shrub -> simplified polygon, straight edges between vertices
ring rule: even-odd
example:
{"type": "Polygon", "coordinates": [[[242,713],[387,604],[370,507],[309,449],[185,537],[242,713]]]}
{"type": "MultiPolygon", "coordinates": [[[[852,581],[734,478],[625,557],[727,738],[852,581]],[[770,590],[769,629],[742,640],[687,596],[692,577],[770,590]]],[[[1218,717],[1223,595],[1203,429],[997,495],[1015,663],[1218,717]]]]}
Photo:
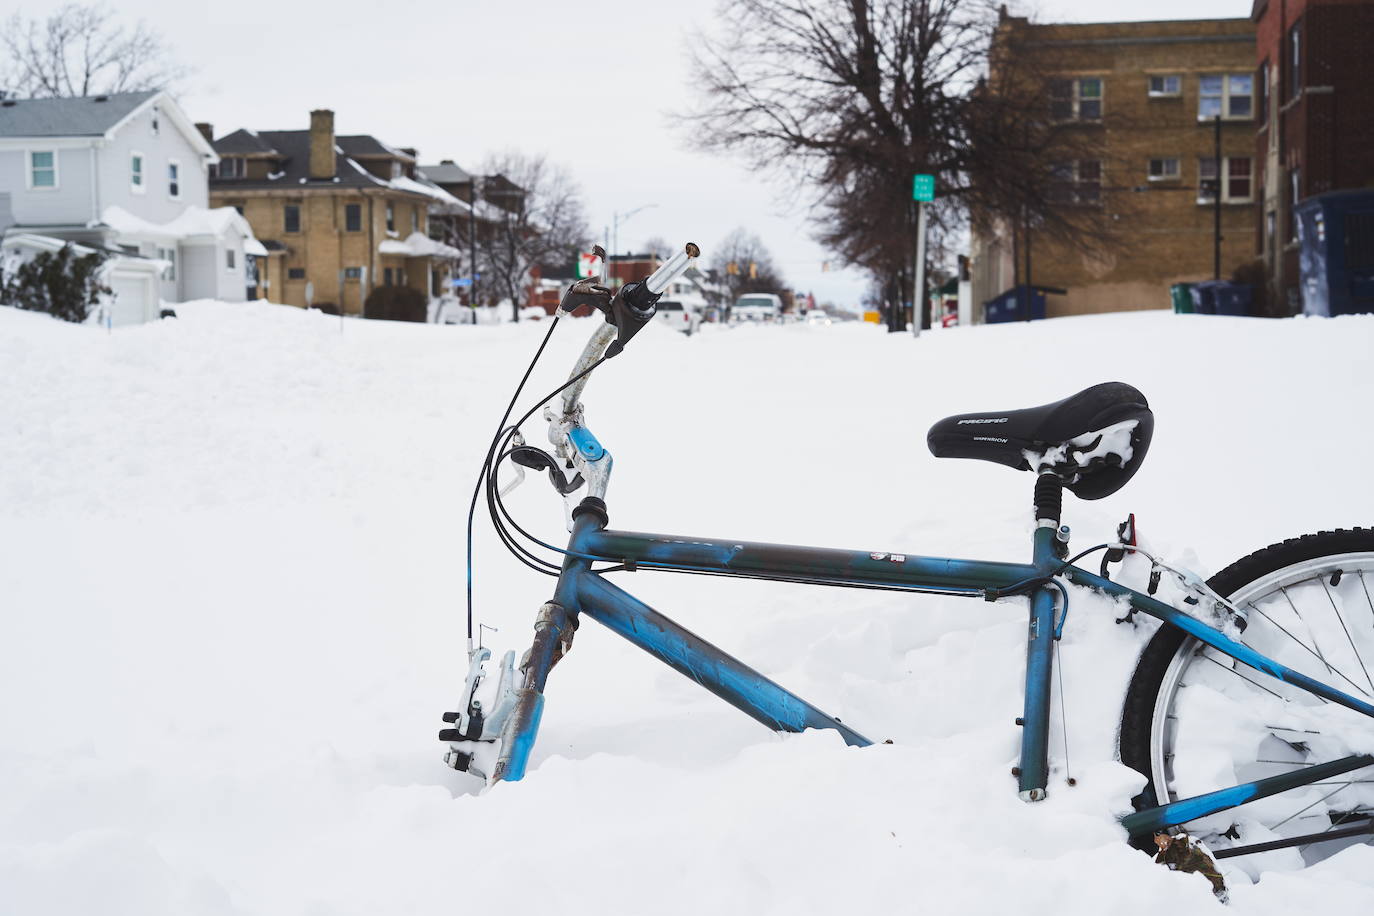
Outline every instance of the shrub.
{"type": "Polygon", "coordinates": [[[380,319],[419,322],[427,322],[428,312],[428,301],[424,293],[410,287],[402,286],[378,286],[369,294],[364,304],[364,317],[371,319],[380,319]]]}
{"type": "Polygon", "coordinates": [[[111,292],[100,280],[100,269],[106,258],[105,253],[95,252],[78,256],[69,242],[56,252],[42,252],[7,275],[0,277],[0,299],[23,309],[47,313],[63,320],[78,323],[84,322],[98,302],[100,296],[111,292]]]}
{"type": "Polygon", "coordinates": [[[339,307],[335,303],[329,302],[313,303],[309,308],[320,311],[327,315],[336,316],[340,315],[339,307]]]}

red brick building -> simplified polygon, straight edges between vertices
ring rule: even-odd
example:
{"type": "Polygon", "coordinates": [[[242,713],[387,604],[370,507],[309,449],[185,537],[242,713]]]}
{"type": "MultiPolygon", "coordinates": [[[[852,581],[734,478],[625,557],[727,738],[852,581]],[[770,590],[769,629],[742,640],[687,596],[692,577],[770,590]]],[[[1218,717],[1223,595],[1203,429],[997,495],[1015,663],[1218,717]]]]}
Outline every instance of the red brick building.
{"type": "Polygon", "coordinates": [[[1374,47],[1374,4],[1367,0],[1255,0],[1251,15],[1256,28],[1257,61],[1257,158],[1259,183],[1257,249],[1265,264],[1273,313],[1296,313],[1302,311],[1298,288],[1298,249],[1292,206],[1304,198],[1329,191],[1374,187],[1374,47]]]}

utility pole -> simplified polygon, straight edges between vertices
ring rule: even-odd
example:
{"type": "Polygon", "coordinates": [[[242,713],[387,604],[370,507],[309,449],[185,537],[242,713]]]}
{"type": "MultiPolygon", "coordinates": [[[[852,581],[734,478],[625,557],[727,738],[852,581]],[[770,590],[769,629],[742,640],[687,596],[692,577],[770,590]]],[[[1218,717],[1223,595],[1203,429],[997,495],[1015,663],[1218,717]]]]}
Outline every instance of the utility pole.
{"type": "Polygon", "coordinates": [[[1214,280],[1220,281],[1221,265],[1221,248],[1222,236],[1221,227],[1223,176],[1223,166],[1221,140],[1221,130],[1222,120],[1220,114],[1214,116],[1214,155],[1215,169],[1214,218],[1214,280]]]}
{"type": "MultiPolygon", "coordinates": [[[[478,303],[477,294],[477,242],[475,213],[478,199],[478,177],[470,174],[470,250],[469,291],[470,305],[475,309],[478,303]]],[[[476,316],[474,312],[474,321],[476,316]]]]}

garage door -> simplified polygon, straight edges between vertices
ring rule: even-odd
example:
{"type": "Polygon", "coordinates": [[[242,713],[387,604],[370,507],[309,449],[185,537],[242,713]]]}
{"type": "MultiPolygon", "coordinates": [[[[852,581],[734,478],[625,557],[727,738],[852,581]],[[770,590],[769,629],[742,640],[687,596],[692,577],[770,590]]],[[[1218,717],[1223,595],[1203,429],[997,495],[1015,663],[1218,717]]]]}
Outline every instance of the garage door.
{"type": "Polygon", "coordinates": [[[149,275],[145,273],[131,274],[115,271],[108,280],[108,284],[114,294],[114,300],[111,316],[112,324],[117,326],[142,323],[159,315],[159,307],[155,287],[149,275]]]}

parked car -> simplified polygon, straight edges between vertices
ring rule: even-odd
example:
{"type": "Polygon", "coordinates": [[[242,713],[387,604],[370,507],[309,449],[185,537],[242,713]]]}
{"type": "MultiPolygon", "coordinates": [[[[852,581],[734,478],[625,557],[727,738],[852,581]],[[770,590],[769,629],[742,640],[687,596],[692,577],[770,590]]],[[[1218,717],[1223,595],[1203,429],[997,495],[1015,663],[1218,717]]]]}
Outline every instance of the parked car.
{"type": "Polygon", "coordinates": [[[778,320],[782,311],[782,302],[779,295],[752,293],[738,297],[731,311],[731,320],[735,322],[756,321],[765,322],[778,320]]]}
{"type": "Polygon", "coordinates": [[[698,303],[686,296],[669,299],[660,299],[657,304],[657,317],[669,326],[690,336],[698,330],[702,320],[702,307],[705,301],[698,303]]]}

